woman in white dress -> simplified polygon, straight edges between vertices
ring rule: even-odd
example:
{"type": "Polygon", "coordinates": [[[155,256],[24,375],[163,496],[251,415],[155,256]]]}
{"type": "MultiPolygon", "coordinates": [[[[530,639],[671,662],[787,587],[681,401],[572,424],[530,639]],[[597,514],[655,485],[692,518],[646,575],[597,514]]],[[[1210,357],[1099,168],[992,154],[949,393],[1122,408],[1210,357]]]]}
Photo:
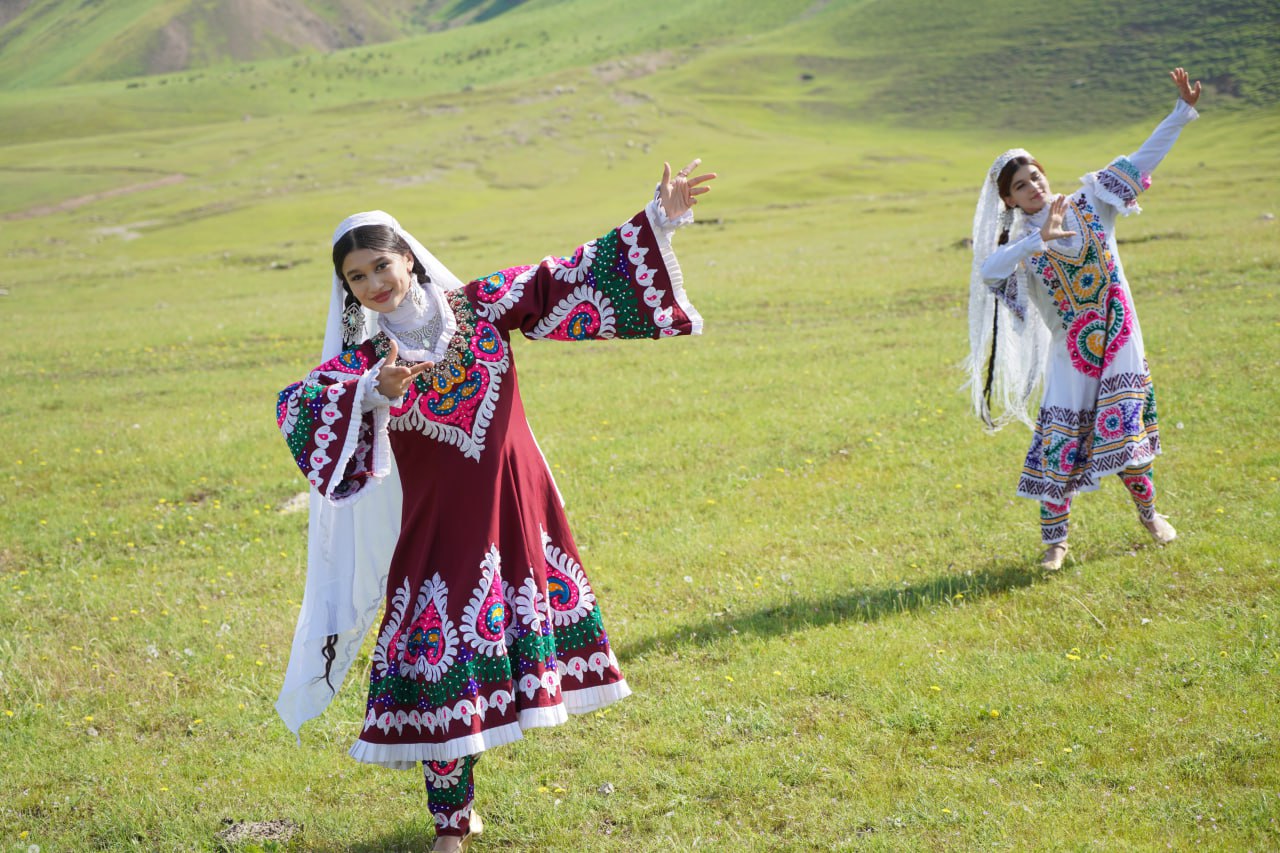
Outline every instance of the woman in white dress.
{"type": "Polygon", "coordinates": [[[1080,186],[1068,195],[1052,195],[1044,168],[1024,149],[1012,149],[997,157],[984,183],[974,221],[970,308],[970,386],[976,412],[992,431],[1015,418],[1032,426],[1034,434],[1018,483],[1017,494],[1041,502],[1042,567],[1056,571],[1065,559],[1071,501],[1077,493],[1097,489],[1106,475],[1118,474],[1135,500],[1140,520],[1158,543],[1172,542],[1177,532],[1155,509],[1154,458],[1161,453],[1154,391],[1134,305],[1115,242],[1116,219],[1140,211],[1136,200],[1186,124],[1199,116],[1194,108],[1202,89],[1179,67],[1170,73],[1181,98],[1139,150],[1083,177],[1080,186]],[[1031,422],[1027,404],[1041,386],[1043,395],[1037,419],[1031,422]]]}

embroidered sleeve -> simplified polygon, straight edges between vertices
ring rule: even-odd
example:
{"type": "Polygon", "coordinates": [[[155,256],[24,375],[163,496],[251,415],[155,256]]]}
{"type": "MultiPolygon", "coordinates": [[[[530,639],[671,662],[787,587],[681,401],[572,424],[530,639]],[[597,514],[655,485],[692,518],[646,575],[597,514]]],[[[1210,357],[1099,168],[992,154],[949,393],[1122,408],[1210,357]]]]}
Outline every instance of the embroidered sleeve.
{"type": "Polygon", "coordinates": [[[1111,207],[1117,212],[1124,215],[1141,212],[1136,199],[1150,184],[1150,177],[1141,173],[1128,157],[1119,157],[1105,168],[1084,177],[1085,186],[1096,200],[1111,207]]]}
{"type": "Polygon", "coordinates": [[[1173,111],[1161,122],[1138,150],[1127,157],[1118,157],[1105,168],[1085,176],[1082,180],[1095,199],[1123,215],[1141,212],[1136,199],[1151,183],[1151,174],[1172,148],[1184,126],[1199,117],[1197,111],[1179,98],[1173,111]]]}
{"type": "Polygon", "coordinates": [[[1013,273],[997,284],[987,283],[988,288],[999,302],[1003,303],[1020,320],[1024,320],[1026,312],[1024,295],[1020,291],[1019,280],[1017,274],[1013,273]]]}
{"type": "Polygon", "coordinates": [[[648,207],[621,226],[580,247],[569,257],[546,257],[539,265],[504,269],[467,284],[467,294],[478,315],[506,332],[518,329],[531,339],[578,340],[614,338],[653,338],[701,333],[702,319],[685,295],[682,274],[670,242],[671,232],[655,223],[648,207]]]}
{"type": "Polygon", "coordinates": [[[336,504],[355,499],[371,479],[383,477],[389,470],[389,444],[386,433],[389,409],[382,405],[366,411],[364,398],[372,387],[365,377],[382,367],[371,346],[367,343],[346,351],[312,371],[306,378],[285,388],[278,396],[277,421],[295,462],[312,486],[336,504]]]}

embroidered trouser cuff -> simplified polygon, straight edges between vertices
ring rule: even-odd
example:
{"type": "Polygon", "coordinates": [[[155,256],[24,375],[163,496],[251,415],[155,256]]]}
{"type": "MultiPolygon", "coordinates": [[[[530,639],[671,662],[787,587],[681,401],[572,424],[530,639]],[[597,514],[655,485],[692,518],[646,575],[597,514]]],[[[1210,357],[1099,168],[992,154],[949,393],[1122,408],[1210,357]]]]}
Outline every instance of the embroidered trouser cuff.
{"type": "Polygon", "coordinates": [[[435,823],[437,835],[465,836],[469,829],[474,793],[473,769],[479,757],[472,755],[445,762],[423,761],[424,777],[428,795],[429,807],[435,823]]]}
{"type": "Polygon", "coordinates": [[[1130,493],[1135,503],[1140,519],[1144,522],[1154,521],[1155,513],[1154,505],[1156,494],[1153,476],[1153,462],[1149,462],[1144,465],[1134,468],[1128,468],[1118,474],[1130,493]]]}
{"type": "Polygon", "coordinates": [[[1071,501],[1070,497],[1061,503],[1042,502],[1040,508],[1040,514],[1042,541],[1046,546],[1066,541],[1068,536],[1068,529],[1071,501]]]}
{"type": "MultiPolygon", "coordinates": [[[[1141,520],[1146,523],[1154,520],[1156,491],[1153,476],[1153,462],[1148,462],[1143,465],[1123,470],[1118,475],[1124,483],[1134,502],[1141,520]]],[[[1059,503],[1045,501],[1041,503],[1040,514],[1042,541],[1045,546],[1067,541],[1071,503],[1071,498],[1059,503]]]]}

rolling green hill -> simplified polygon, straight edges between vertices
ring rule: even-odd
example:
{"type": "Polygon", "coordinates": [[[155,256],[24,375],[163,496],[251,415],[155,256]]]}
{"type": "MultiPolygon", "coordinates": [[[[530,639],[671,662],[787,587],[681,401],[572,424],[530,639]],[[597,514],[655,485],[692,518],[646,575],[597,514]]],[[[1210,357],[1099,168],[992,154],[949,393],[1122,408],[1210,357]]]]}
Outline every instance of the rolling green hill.
{"type": "MultiPolygon", "coordinates": [[[[1047,126],[1096,127],[1126,122],[1147,113],[1151,83],[1174,64],[1185,64],[1206,81],[1218,109],[1274,108],[1280,101],[1280,6],[1267,0],[1218,3],[1142,0],[1119,5],[1101,2],[941,3],[931,0],[783,0],[762,5],[736,0],[653,0],[644,4],[603,3],[598,0],[532,0],[479,23],[376,45],[274,60],[231,63],[229,30],[206,27],[190,43],[191,55],[219,64],[209,68],[116,81],[61,86],[55,94],[32,85],[120,73],[128,66],[139,73],[157,22],[175,22],[195,5],[131,0],[98,12],[78,26],[57,25],[59,49],[31,51],[60,18],[37,3],[7,25],[0,53],[0,141],[9,143],[331,109],[352,103],[454,95],[475,88],[593,69],[606,85],[627,86],[632,78],[654,76],[644,88],[780,115],[796,113],[816,121],[889,121],[923,127],[940,124],[1028,129],[1047,126]]],[[[494,14],[510,5],[457,3],[439,8],[434,19],[417,10],[422,25],[475,18],[478,9],[494,14]]],[[[310,19],[338,26],[337,4],[311,3],[310,19]]],[[[275,40],[259,44],[263,52],[295,50],[275,40]]]]}
{"type": "Polygon", "coordinates": [[[56,84],[102,80],[203,68],[233,61],[248,61],[306,53],[326,53],[340,48],[381,43],[409,35],[487,19],[519,5],[522,0],[276,0],[270,3],[236,0],[17,0],[0,7],[0,87],[21,89],[56,84]]]}
{"type": "MultiPolygon", "coordinates": [[[[920,0],[554,0],[384,4],[404,27],[386,43],[232,60],[209,3],[59,2],[63,44],[40,34],[35,3],[0,3],[0,63],[0,419],[0,850],[383,851],[430,847],[421,776],[357,766],[342,755],[365,715],[360,671],[296,745],[273,711],[306,572],[306,518],[289,510],[305,488],[272,420],[277,391],[315,366],[328,299],[332,226],[354,210],[388,209],[463,278],[569,251],[634,213],[649,198],[663,161],[699,155],[721,177],[675,242],[689,294],[707,321],[704,336],[652,344],[513,342],[524,403],[554,472],[634,698],[485,755],[476,784],[487,831],[476,853],[833,850],[1278,849],[1277,709],[1280,428],[1274,384],[1280,316],[1280,126],[1275,2],[945,3],[920,0]],[[1017,143],[1035,150],[1056,187],[1140,143],[1176,97],[1165,71],[1177,63],[1209,83],[1200,108],[1119,236],[1161,402],[1160,506],[1181,534],[1168,548],[1151,545],[1118,481],[1076,503],[1069,564],[1052,576],[1033,569],[1040,542],[1035,504],[1012,497],[1027,431],[984,435],[957,389],[967,338],[968,236],[975,191],[995,153],[1017,143]],[[144,57],[147,32],[204,15],[191,48],[209,67],[102,81],[114,57],[144,57]],[[242,821],[293,835],[228,842],[242,821]]],[[[305,3],[328,26],[353,1],[305,3]]]]}

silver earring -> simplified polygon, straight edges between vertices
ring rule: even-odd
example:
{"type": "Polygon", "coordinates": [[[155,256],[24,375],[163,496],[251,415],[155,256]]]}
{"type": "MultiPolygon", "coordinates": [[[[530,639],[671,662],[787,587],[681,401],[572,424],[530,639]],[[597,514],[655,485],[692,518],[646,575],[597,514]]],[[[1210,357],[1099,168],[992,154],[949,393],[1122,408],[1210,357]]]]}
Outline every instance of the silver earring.
{"type": "Polygon", "coordinates": [[[355,301],[349,301],[342,312],[343,337],[348,345],[353,345],[359,343],[358,339],[363,330],[365,320],[363,310],[359,303],[355,301]]]}
{"type": "Polygon", "coordinates": [[[421,285],[415,279],[410,288],[410,296],[413,301],[413,305],[420,311],[424,310],[427,304],[426,300],[426,296],[421,285]]]}

